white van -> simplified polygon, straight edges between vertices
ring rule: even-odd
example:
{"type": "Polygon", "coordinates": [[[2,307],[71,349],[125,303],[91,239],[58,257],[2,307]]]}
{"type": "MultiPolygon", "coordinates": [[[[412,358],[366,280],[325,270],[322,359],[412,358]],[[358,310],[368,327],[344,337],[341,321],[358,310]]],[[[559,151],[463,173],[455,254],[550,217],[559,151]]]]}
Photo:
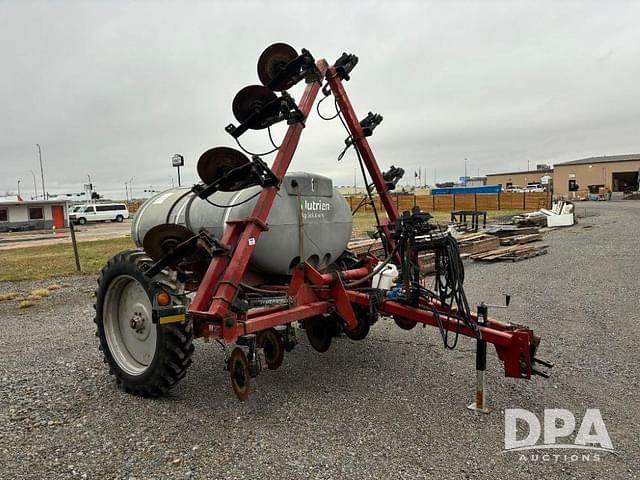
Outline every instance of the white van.
{"type": "Polygon", "coordinates": [[[102,204],[88,205],[81,209],[70,214],[69,219],[75,223],[83,225],[89,222],[106,221],[121,222],[125,219],[129,218],[129,212],[127,206],[124,204],[119,204],[102,204]]]}

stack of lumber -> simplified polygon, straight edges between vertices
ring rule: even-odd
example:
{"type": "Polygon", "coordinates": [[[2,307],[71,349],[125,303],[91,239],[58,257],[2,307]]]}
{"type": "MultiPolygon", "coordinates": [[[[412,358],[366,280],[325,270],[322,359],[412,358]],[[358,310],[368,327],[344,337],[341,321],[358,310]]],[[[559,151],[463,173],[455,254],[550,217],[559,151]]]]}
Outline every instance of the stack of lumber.
{"type": "Polygon", "coordinates": [[[418,260],[421,275],[426,275],[435,272],[435,253],[423,253],[419,255],[418,260]]]}
{"type": "Polygon", "coordinates": [[[512,218],[512,222],[517,225],[524,226],[547,226],[547,216],[540,211],[539,211],[517,215],[512,218]]]}
{"type": "Polygon", "coordinates": [[[468,255],[492,250],[499,247],[500,243],[500,239],[494,236],[483,233],[471,233],[462,235],[457,238],[460,248],[460,254],[468,254],[468,255]]]}
{"type": "Polygon", "coordinates": [[[506,261],[510,261],[514,262],[537,256],[546,254],[548,245],[544,244],[539,246],[526,244],[524,245],[516,245],[504,247],[489,251],[472,255],[469,257],[475,261],[487,262],[506,261]]]}
{"type": "Polygon", "coordinates": [[[499,239],[500,245],[506,246],[511,245],[524,244],[542,240],[542,234],[538,233],[531,233],[533,234],[517,235],[505,237],[499,239]]]}
{"type": "Polygon", "coordinates": [[[539,233],[539,229],[536,227],[520,227],[516,225],[504,224],[497,224],[487,227],[484,233],[486,233],[500,237],[505,237],[517,235],[523,235],[530,234],[539,233]]]}
{"type": "Polygon", "coordinates": [[[380,239],[372,239],[364,238],[362,239],[355,239],[349,242],[347,248],[353,252],[357,256],[366,254],[370,252],[376,255],[383,250],[382,243],[380,239]]]}

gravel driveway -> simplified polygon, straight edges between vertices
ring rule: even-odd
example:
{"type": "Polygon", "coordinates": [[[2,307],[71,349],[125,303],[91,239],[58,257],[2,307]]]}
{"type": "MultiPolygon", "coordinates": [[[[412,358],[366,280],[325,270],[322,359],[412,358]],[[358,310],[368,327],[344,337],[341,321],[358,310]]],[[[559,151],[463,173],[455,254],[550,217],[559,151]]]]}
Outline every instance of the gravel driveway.
{"type": "MultiPolygon", "coordinates": [[[[92,301],[95,277],[85,276],[62,279],[70,285],[30,308],[18,309],[13,301],[0,303],[0,478],[274,478],[285,479],[312,478],[415,478],[444,479],[454,478],[611,479],[640,478],[640,433],[638,309],[638,249],[640,234],[640,202],[580,203],[577,213],[588,213],[574,228],[550,232],[544,239],[550,245],[548,255],[517,263],[467,264],[467,291],[472,302],[500,303],[504,292],[514,295],[508,311],[493,309],[492,316],[530,325],[542,338],[540,356],[556,363],[552,378],[523,381],[505,379],[492,348],[488,365],[489,401],[497,409],[487,417],[466,410],[474,391],[474,344],[465,338],[456,351],[444,351],[436,328],[402,331],[388,321],[379,322],[365,341],[356,343],[338,338],[326,355],[313,351],[304,337],[280,370],[264,373],[255,380],[256,390],[246,403],[236,401],[223,368],[221,346],[197,341],[194,362],[185,380],[166,399],[152,400],[133,397],[118,390],[103,365],[94,334],[92,301]],[[516,452],[504,453],[504,408],[525,408],[540,415],[546,407],[572,410],[579,422],[587,408],[599,408],[617,454],[603,454],[600,461],[523,461],[516,452]]],[[[24,284],[0,284],[0,291],[27,290],[53,282],[31,282],[24,284]]]]}

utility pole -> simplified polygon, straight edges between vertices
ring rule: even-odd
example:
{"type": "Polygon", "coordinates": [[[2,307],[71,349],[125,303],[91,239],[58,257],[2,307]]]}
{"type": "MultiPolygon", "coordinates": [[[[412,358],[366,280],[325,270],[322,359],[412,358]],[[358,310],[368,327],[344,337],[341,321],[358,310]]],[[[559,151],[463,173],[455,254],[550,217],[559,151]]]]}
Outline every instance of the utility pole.
{"type": "Polygon", "coordinates": [[[354,190],[354,195],[358,194],[357,193],[357,188],[356,184],[357,180],[356,172],[356,168],[354,165],[354,180],[353,184],[354,190]]]}
{"type": "Polygon", "coordinates": [[[38,194],[37,191],[37,184],[34,172],[32,171],[34,170],[28,170],[31,174],[33,179],[34,189],[34,199],[37,199],[38,194]]]}
{"type": "Polygon", "coordinates": [[[46,200],[48,196],[46,193],[44,178],[43,168],[41,150],[41,146],[38,144],[36,144],[38,149],[41,174],[43,198],[43,200],[46,200]]]}

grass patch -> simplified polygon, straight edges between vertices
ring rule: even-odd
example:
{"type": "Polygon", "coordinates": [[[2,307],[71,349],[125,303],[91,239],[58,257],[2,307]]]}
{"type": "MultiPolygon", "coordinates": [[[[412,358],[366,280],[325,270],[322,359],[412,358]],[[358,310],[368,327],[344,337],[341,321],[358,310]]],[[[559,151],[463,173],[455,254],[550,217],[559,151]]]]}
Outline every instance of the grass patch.
{"type": "Polygon", "coordinates": [[[16,292],[8,292],[10,293],[6,293],[0,294],[0,302],[3,301],[7,301],[16,299],[20,297],[20,294],[16,292]]]}
{"type": "Polygon", "coordinates": [[[41,289],[37,289],[32,291],[29,297],[34,298],[41,298],[48,297],[50,293],[48,289],[47,288],[43,288],[41,289]]]}
{"type": "MultiPolygon", "coordinates": [[[[0,281],[18,281],[43,279],[75,274],[75,265],[71,243],[62,243],[51,245],[13,249],[0,251],[0,281]]],[[[117,253],[135,247],[130,237],[113,239],[79,242],[78,244],[81,266],[84,273],[96,273],[103,267],[107,260],[117,253]]],[[[375,230],[375,217],[371,211],[357,213],[353,218],[353,237],[364,236],[368,230],[375,230]]],[[[501,222],[522,211],[518,210],[488,211],[487,222],[492,223],[501,222]]],[[[434,220],[445,225],[449,222],[450,216],[449,212],[433,212],[434,220]]],[[[47,288],[51,290],[67,286],[55,284],[47,288]]],[[[46,295],[39,295],[34,291],[32,297],[41,297],[46,295]]]]}
{"type": "MultiPolygon", "coordinates": [[[[72,245],[68,243],[61,243],[52,245],[12,249],[0,251],[0,281],[17,281],[43,279],[75,274],[75,264],[72,245]]],[[[84,273],[96,273],[103,267],[107,260],[117,253],[135,247],[130,237],[113,239],[79,242],[78,247],[81,266],[84,273]]]]}

